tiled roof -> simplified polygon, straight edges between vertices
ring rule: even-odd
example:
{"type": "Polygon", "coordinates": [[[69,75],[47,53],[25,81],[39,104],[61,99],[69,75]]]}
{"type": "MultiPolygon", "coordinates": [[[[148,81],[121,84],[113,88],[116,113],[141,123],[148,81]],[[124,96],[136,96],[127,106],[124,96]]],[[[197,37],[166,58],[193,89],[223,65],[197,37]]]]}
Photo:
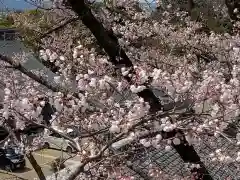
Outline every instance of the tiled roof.
{"type": "MultiPolygon", "coordinates": [[[[214,180],[226,180],[224,179],[239,180],[240,178],[240,163],[234,162],[228,164],[222,163],[218,161],[212,163],[212,159],[209,156],[209,154],[214,153],[218,149],[222,149],[223,154],[231,157],[234,159],[236,159],[237,152],[239,151],[239,147],[236,146],[236,144],[232,143],[224,137],[217,138],[213,137],[205,137],[200,144],[194,146],[203,163],[204,163],[214,180]]],[[[133,168],[138,172],[139,171],[143,172],[144,174],[148,176],[148,171],[150,165],[160,170],[165,174],[169,175],[170,179],[169,180],[175,177],[181,178],[190,176],[189,170],[186,167],[183,161],[175,150],[173,149],[170,151],[165,151],[164,144],[161,149],[156,149],[152,147],[144,150],[144,151],[131,159],[133,164],[133,168]]],[[[130,173],[132,170],[129,170],[130,173]]]]}

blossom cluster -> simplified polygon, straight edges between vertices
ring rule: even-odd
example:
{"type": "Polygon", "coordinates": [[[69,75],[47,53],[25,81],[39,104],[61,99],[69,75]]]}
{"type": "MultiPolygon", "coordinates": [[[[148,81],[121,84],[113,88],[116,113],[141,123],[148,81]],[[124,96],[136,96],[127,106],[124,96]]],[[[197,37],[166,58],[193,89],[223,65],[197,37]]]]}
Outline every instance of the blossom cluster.
{"type": "MultiPolygon", "coordinates": [[[[1,111],[3,118],[8,119],[10,114],[15,115],[16,129],[23,129],[28,122],[43,123],[42,110],[48,101],[56,110],[50,121],[52,126],[65,130],[66,125],[78,125],[87,132],[91,132],[109,128],[108,133],[114,137],[123,134],[117,141],[112,143],[111,147],[118,150],[129,145],[133,150],[135,145],[141,145],[145,148],[153,147],[159,149],[163,146],[167,152],[172,150],[172,145],[178,145],[182,143],[198,146],[201,142],[202,135],[211,134],[218,138],[232,121],[235,117],[239,115],[240,97],[238,93],[240,76],[239,59],[240,49],[238,43],[239,39],[238,35],[220,35],[213,32],[209,35],[196,32],[203,25],[198,22],[191,21],[185,12],[177,11],[177,16],[186,24],[171,24],[168,10],[162,13],[163,21],[151,19],[148,13],[136,12],[129,4],[134,5],[135,1],[130,1],[126,4],[120,0],[118,6],[127,6],[129,15],[134,11],[136,16],[129,16],[133,19],[124,19],[120,13],[114,19],[111,13],[107,14],[109,18],[106,23],[111,24],[114,33],[122,35],[119,39],[119,43],[135,66],[130,69],[122,66],[117,72],[106,54],[98,54],[96,48],[89,48],[80,41],[71,49],[70,56],[55,50],[51,47],[40,50],[39,57],[43,62],[47,62],[54,65],[58,70],[50,83],[55,84],[59,88],[55,92],[45,88],[40,84],[35,82],[31,78],[16,71],[8,69],[4,71],[2,78],[5,85],[4,94],[4,106],[1,111]],[[157,112],[154,118],[149,117],[150,103],[137,95],[147,89],[153,90],[154,88],[164,93],[164,97],[156,94],[163,106],[169,105],[162,100],[166,96],[174,105],[164,117],[157,117],[158,113],[165,113],[161,111],[157,112]],[[184,133],[177,133],[172,137],[165,138],[162,134],[180,130],[184,133]],[[181,117],[182,111],[187,111],[191,107],[195,111],[185,118],[181,117]],[[185,109],[177,106],[184,101],[190,102],[185,109]],[[131,77],[131,82],[125,80],[126,75],[131,77]],[[125,23],[115,23],[122,18],[125,23]],[[211,55],[204,60],[206,53],[211,55]],[[149,135],[155,133],[154,137],[149,135]]],[[[92,156],[96,155],[107,143],[105,135],[96,135],[96,138],[88,139],[85,146],[80,153],[84,156],[88,153],[92,156]]],[[[235,162],[234,158],[219,150],[209,156],[214,161],[225,163],[235,162]]],[[[161,173],[152,168],[148,173],[152,176],[156,175],[160,177],[161,173]]],[[[41,143],[41,139],[37,138],[30,146],[36,147],[37,143],[41,143]]],[[[235,145],[239,145],[240,139],[237,133],[235,145]]],[[[199,168],[199,165],[193,164],[189,168],[199,168]]],[[[236,162],[239,162],[240,156],[238,152],[236,162]]],[[[62,42],[65,46],[68,42],[62,42]]]]}

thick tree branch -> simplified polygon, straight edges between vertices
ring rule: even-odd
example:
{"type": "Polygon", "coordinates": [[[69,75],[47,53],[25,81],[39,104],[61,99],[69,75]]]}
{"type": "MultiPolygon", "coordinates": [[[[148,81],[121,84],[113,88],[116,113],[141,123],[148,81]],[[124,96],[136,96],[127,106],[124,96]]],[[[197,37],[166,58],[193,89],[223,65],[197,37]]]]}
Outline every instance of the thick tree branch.
{"type": "Polygon", "coordinates": [[[5,56],[1,54],[0,55],[0,60],[1,60],[8,63],[13,66],[13,67],[29,77],[39,83],[43,85],[49,89],[55,92],[60,91],[60,88],[56,86],[50,85],[52,84],[47,81],[47,80],[40,77],[29,70],[28,70],[21,65],[22,64],[17,64],[17,65],[15,64],[13,59],[9,57],[5,56]]]}
{"type": "MultiPolygon", "coordinates": [[[[70,4],[72,8],[81,19],[83,23],[93,34],[96,38],[98,42],[98,43],[105,51],[109,56],[110,58],[111,63],[113,63],[119,70],[122,66],[123,67],[130,69],[129,73],[134,74],[136,74],[133,67],[133,64],[126,54],[124,50],[121,47],[116,36],[114,34],[112,30],[106,30],[100,22],[96,19],[92,13],[90,8],[85,4],[84,0],[69,0],[69,4],[70,4]]],[[[161,109],[162,107],[158,99],[149,88],[145,89],[137,94],[145,100],[145,101],[149,102],[151,108],[150,111],[155,112],[161,109]]],[[[128,75],[123,77],[129,82],[131,82],[131,77],[130,79],[128,75]]]]}
{"type": "Polygon", "coordinates": [[[69,0],[68,2],[72,8],[81,19],[84,24],[88,28],[89,28],[98,41],[99,45],[104,49],[111,59],[112,63],[116,65],[123,65],[127,67],[132,67],[133,65],[131,61],[129,59],[126,54],[122,49],[119,44],[116,37],[113,34],[110,35],[100,22],[94,17],[92,13],[90,8],[85,4],[84,0],[69,0]],[[113,37],[110,36],[112,35],[116,38],[113,41],[113,37]]]}
{"type": "Polygon", "coordinates": [[[225,0],[225,4],[228,9],[228,13],[231,19],[235,21],[240,20],[239,16],[240,14],[239,15],[240,7],[240,1],[238,0],[225,0]],[[235,13],[235,9],[237,10],[235,13]]]}
{"type": "MultiPolygon", "coordinates": [[[[90,30],[97,40],[99,45],[102,47],[109,56],[112,63],[118,68],[124,67],[131,70],[130,71],[131,74],[135,74],[133,64],[126,54],[124,50],[119,45],[117,37],[114,35],[112,30],[106,30],[100,22],[96,19],[92,13],[90,8],[86,5],[84,0],[68,0],[68,4],[72,7],[72,9],[81,19],[84,25],[90,30]]],[[[198,176],[198,180],[202,179],[203,180],[210,180],[212,179],[205,167],[201,162],[199,157],[193,147],[186,142],[186,144],[184,147],[183,145],[175,146],[174,147],[182,158],[185,163],[190,162],[199,163],[201,166],[201,168],[195,172],[198,176]],[[191,154],[191,156],[187,156],[184,154],[191,154]]],[[[150,106],[150,112],[155,113],[161,109],[162,107],[158,99],[150,89],[147,88],[139,93],[138,92],[138,96],[142,97],[145,101],[149,102],[150,106]]],[[[130,84],[132,79],[125,75],[125,78],[130,84]]],[[[147,84],[144,85],[147,87],[147,84]]]]}
{"type": "Polygon", "coordinates": [[[192,0],[188,0],[187,7],[187,9],[190,16],[191,14],[191,13],[195,5],[194,1],[192,0]]]}
{"type": "MultiPolygon", "coordinates": [[[[39,76],[35,74],[29,70],[24,67],[22,66],[24,65],[18,64],[16,65],[13,59],[9,57],[5,56],[1,54],[0,55],[0,60],[1,60],[8,63],[14,67],[14,69],[18,70],[30,78],[44,86],[50,90],[51,90],[54,92],[61,92],[64,94],[69,94],[67,93],[74,94],[72,95],[78,99],[79,99],[79,95],[77,94],[81,93],[84,94],[84,91],[72,92],[68,89],[59,85],[54,85],[45,78],[39,76]]],[[[98,103],[98,101],[94,100],[92,100],[88,99],[87,102],[92,105],[101,109],[104,109],[104,105],[98,103]]]]}
{"type": "Polygon", "coordinates": [[[41,168],[33,156],[31,152],[30,152],[26,154],[26,156],[33,167],[38,176],[40,180],[46,180],[46,178],[41,168]]]}

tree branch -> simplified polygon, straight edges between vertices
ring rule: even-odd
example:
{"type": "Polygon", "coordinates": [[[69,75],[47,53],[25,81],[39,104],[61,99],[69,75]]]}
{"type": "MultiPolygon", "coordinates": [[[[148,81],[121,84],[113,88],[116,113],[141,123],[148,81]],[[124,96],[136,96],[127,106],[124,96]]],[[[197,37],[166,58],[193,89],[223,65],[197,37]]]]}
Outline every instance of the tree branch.
{"type": "Polygon", "coordinates": [[[76,17],[78,18],[74,17],[76,18],[72,18],[68,20],[56,27],[44,33],[41,33],[43,34],[39,37],[37,38],[40,39],[45,38],[47,36],[52,33],[56,31],[58,31],[63,28],[67,25],[73,22],[78,20],[80,18],[76,17]]]}
{"type": "Polygon", "coordinates": [[[13,66],[13,67],[29,77],[39,83],[43,85],[49,89],[55,92],[60,91],[60,88],[57,87],[52,85],[46,80],[42,78],[30,71],[25,68],[20,64],[16,65],[16,64],[12,58],[5,56],[1,54],[0,55],[0,60],[4,60],[3,61],[8,63],[13,66]]]}
{"type": "MultiPolygon", "coordinates": [[[[46,178],[41,168],[38,164],[34,157],[33,156],[31,152],[30,152],[26,154],[26,156],[34,169],[36,172],[40,180],[46,180],[46,178]]],[[[17,141],[20,141],[16,134],[17,134],[15,130],[14,132],[14,129],[10,128],[12,129],[9,128],[9,134],[7,138],[4,139],[7,140],[9,136],[13,136],[12,137],[17,139],[17,141]]],[[[11,127],[11,125],[9,125],[8,121],[6,124],[11,127]]]]}
{"type": "MultiPolygon", "coordinates": [[[[112,30],[106,30],[100,22],[96,19],[92,13],[90,8],[86,5],[84,0],[68,0],[68,4],[72,7],[72,9],[81,19],[84,25],[90,30],[97,40],[99,45],[103,48],[110,58],[110,60],[119,70],[122,66],[130,70],[130,74],[136,74],[133,67],[133,64],[126,54],[124,50],[121,48],[117,38],[114,34],[112,30]]],[[[199,170],[195,171],[202,180],[213,180],[205,167],[203,163],[201,163],[200,158],[196,152],[193,147],[186,142],[185,145],[174,146],[174,147],[182,158],[184,162],[191,162],[198,163],[202,166],[199,170]],[[184,154],[191,154],[191,156],[187,156],[184,154]]],[[[150,108],[150,113],[155,113],[162,109],[162,105],[160,103],[158,98],[154,94],[150,88],[148,88],[148,84],[144,84],[147,88],[142,91],[136,94],[141,97],[147,102],[149,102],[150,108]]],[[[130,84],[132,79],[128,76],[123,76],[130,84]]],[[[79,168],[79,174],[81,171],[79,168]]],[[[72,177],[76,177],[76,175],[72,177]]]]}
{"type": "Polygon", "coordinates": [[[46,178],[41,168],[33,156],[31,152],[30,152],[26,154],[26,156],[33,167],[38,176],[40,180],[46,180],[46,178]]]}
{"type": "Polygon", "coordinates": [[[108,144],[103,147],[97,155],[93,156],[90,157],[84,160],[75,171],[75,172],[72,173],[69,178],[65,179],[68,180],[74,180],[80,173],[84,171],[84,169],[85,165],[100,158],[101,158],[101,157],[106,150],[115,142],[125,134],[126,133],[121,133],[118,135],[110,141],[109,140],[108,144]]]}
{"type": "Polygon", "coordinates": [[[42,124],[40,124],[33,120],[27,118],[22,114],[15,110],[15,112],[16,112],[25,120],[23,121],[29,122],[33,124],[37,125],[41,127],[43,127],[49,130],[54,133],[58,134],[59,135],[65,139],[68,140],[73,143],[74,147],[78,152],[79,150],[77,147],[79,146],[76,146],[76,141],[75,141],[71,138],[63,133],[62,133],[57,130],[52,128],[52,127],[42,124]]]}
{"type": "Polygon", "coordinates": [[[92,132],[80,135],[80,136],[77,137],[82,138],[90,137],[104,133],[109,131],[109,127],[106,128],[102,129],[101,129],[95,132],[92,132]]]}
{"type": "MultiPolygon", "coordinates": [[[[100,22],[96,19],[92,13],[90,8],[85,4],[84,0],[70,0],[68,1],[72,8],[75,12],[81,19],[84,25],[90,30],[97,40],[99,45],[103,48],[110,58],[111,63],[112,63],[117,67],[115,68],[121,69],[121,67],[124,67],[128,69],[130,74],[136,74],[135,70],[134,72],[133,64],[126,54],[124,50],[123,50],[118,42],[118,40],[111,29],[110,30],[106,30],[100,22]]],[[[151,108],[150,109],[151,112],[155,112],[161,109],[163,107],[162,106],[159,100],[149,88],[147,88],[142,91],[136,94],[141,97],[147,102],[149,102],[151,108]]],[[[132,80],[129,76],[124,76],[124,77],[130,84],[132,80]]]]}
{"type": "Polygon", "coordinates": [[[239,0],[225,0],[225,4],[228,10],[228,13],[231,19],[235,21],[236,21],[240,20],[239,15],[238,17],[240,9],[240,4],[239,0]],[[236,8],[238,11],[239,12],[234,12],[235,10],[236,8]]]}
{"type": "MultiPolygon", "coordinates": [[[[52,85],[48,80],[43,78],[44,77],[40,77],[24,67],[22,66],[24,65],[19,64],[15,65],[17,64],[13,61],[13,59],[4,55],[0,54],[0,60],[4,60],[3,61],[8,63],[13,66],[16,70],[18,70],[29,77],[30,78],[34,80],[42,85],[46,87],[54,92],[61,92],[64,94],[70,93],[71,94],[78,99],[79,99],[79,95],[77,94],[81,93],[84,94],[84,91],[72,92],[70,91],[66,88],[62,87],[58,85],[52,85]]],[[[105,107],[99,104],[95,100],[91,100],[87,99],[87,102],[92,105],[101,109],[105,109],[103,108],[105,107]]]]}

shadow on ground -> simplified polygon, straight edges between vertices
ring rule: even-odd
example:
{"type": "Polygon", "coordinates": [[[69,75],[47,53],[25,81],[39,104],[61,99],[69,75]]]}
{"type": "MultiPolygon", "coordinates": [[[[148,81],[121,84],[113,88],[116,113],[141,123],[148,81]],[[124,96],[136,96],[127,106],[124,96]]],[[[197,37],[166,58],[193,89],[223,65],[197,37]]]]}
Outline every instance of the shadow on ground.
{"type": "Polygon", "coordinates": [[[25,169],[17,169],[14,171],[12,172],[15,173],[23,173],[33,170],[27,167],[23,168],[25,169]]]}

